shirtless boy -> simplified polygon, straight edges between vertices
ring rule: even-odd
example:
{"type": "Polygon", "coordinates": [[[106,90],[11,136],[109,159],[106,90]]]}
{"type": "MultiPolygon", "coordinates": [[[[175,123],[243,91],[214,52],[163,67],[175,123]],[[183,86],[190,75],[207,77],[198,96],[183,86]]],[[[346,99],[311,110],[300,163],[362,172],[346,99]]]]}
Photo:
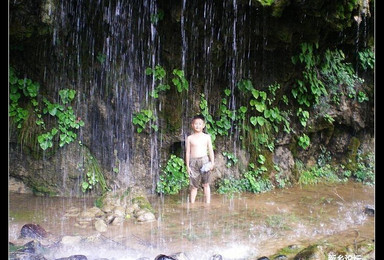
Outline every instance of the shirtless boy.
{"type": "Polygon", "coordinates": [[[202,185],[204,190],[205,202],[210,204],[210,186],[209,182],[210,172],[214,166],[214,154],[213,150],[211,136],[203,132],[205,125],[205,118],[201,115],[197,115],[192,119],[191,126],[193,130],[193,134],[189,135],[186,140],[186,155],[185,159],[188,173],[190,177],[190,202],[194,204],[196,197],[198,188],[202,185]],[[206,172],[201,171],[202,166],[210,162],[210,164],[206,172]]]}

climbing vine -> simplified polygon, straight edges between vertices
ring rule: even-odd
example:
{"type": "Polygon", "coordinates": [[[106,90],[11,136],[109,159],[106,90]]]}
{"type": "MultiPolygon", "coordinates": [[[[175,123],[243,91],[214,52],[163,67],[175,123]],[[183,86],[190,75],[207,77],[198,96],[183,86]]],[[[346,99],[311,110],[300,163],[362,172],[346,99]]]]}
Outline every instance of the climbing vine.
{"type": "Polygon", "coordinates": [[[31,115],[28,106],[32,106],[32,112],[34,117],[36,118],[35,125],[39,127],[39,133],[37,137],[39,145],[42,150],[46,150],[53,147],[55,141],[57,140],[60,148],[70,143],[77,139],[77,133],[74,131],[85,125],[84,124],[80,117],[76,116],[72,107],[70,104],[73,100],[76,94],[76,90],[66,89],[59,90],[59,95],[60,101],[56,103],[49,101],[46,97],[39,95],[39,91],[40,85],[27,78],[22,79],[18,78],[13,68],[11,66],[9,75],[10,95],[9,115],[13,120],[19,130],[31,115]],[[54,118],[54,123],[53,125],[49,130],[46,121],[50,120],[49,117],[54,118]],[[24,103],[24,107],[20,105],[24,103]]]}
{"type": "Polygon", "coordinates": [[[189,185],[189,177],[186,168],[186,166],[183,159],[172,154],[169,159],[165,168],[162,170],[157,183],[156,192],[163,194],[176,194],[182,189],[189,185]]]}
{"type": "MultiPolygon", "coordinates": [[[[142,132],[147,128],[148,123],[152,129],[157,132],[159,127],[156,124],[157,118],[152,108],[147,108],[134,113],[132,121],[136,128],[137,134],[142,132]]],[[[151,91],[150,96],[155,99],[158,99],[160,94],[167,91],[171,89],[171,86],[165,82],[165,78],[167,74],[165,69],[161,65],[156,65],[155,68],[146,68],[145,74],[149,76],[152,75],[153,79],[157,84],[155,88],[151,91]]],[[[185,77],[183,70],[175,69],[172,72],[173,77],[172,82],[178,92],[180,93],[188,90],[188,82],[185,77]]]]}

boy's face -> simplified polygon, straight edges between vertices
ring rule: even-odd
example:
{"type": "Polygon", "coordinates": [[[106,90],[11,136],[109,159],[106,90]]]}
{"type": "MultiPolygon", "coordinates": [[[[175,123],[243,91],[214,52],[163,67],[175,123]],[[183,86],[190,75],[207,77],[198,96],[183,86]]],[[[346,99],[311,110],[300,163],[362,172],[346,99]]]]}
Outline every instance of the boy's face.
{"type": "Polygon", "coordinates": [[[194,119],[192,123],[192,128],[195,132],[199,132],[203,131],[203,130],[205,126],[205,122],[201,119],[194,119]]]}

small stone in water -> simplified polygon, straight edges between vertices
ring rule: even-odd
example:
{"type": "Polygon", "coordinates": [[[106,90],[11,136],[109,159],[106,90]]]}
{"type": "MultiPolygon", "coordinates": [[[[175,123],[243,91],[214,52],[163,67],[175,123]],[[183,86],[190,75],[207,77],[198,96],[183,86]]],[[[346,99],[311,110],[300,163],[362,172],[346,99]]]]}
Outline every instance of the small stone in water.
{"type": "Polygon", "coordinates": [[[25,224],[21,229],[21,237],[24,238],[30,237],[31,238],[43,238],[47,236],[47,233],[44,228],[37,224],[25,224]]]}
{"type": "Polygon", "coordinates": [[[374,207],[373,207],[369,205],[367,205],[364,210],[364,213],[370,216],[374,216],[375,211],[374,207]]]}

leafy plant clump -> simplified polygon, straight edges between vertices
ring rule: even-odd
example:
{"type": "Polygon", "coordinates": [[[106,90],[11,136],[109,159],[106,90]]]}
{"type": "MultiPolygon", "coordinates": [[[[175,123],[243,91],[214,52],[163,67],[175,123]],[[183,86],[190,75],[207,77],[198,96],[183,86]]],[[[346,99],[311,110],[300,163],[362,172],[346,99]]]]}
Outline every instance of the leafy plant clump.
{"type": "MultiPolygon", "coordinates": [[[[55,141],[58,141],[60,147],[73,142],[77,137],[75,130],[85,125],[79,116],[78,118],[75,114],[71,104],[76,94],[76,90],[67,89],[63,89],[59,91],[60,102],[56,103],[50,101],[45,97],[39,94],[40,84],[26,78],[22,79],[18,78],[13,68],[10,68],[9,82],[10,90],[10,96],[9,115],[12,119],[18,129],[29,127],[31,126],[26,123],[31,116],[35,123],[33,129],[39,128],[34,132],[38,133],[37,139],[40,147],[43,150],[53,147],[55,141]],[[53,123],[49,118],[54,117],[53,123]],[[47,122],[51,122],[49,127],[47,122]]],[[[24,129],[28,131],[32,133],[32,129],[24,129]]]]}
{"type": "Polygon", "coordinates": [[[172,154],[169,159],[166,166],[162,171],[159,177],[159,181],[157,183],[156,192],[163,194],[177,194],[181,190],[189,185],[189,178],[184,160],[177,156],[172,154]]]}
{"type": "Polygon", "coordinates": [[[218,180],[217,185],[217,192],[221,194],[228,194],[233,195],[233,193],[247,192],[258,193],[262,193],[271,190],[275,187],[270,180],[264,174],[268,169],[259,162],[261,165],[260,167],[256,167],[256,164],[250,163],[247,171],[243,172],[241,177],[238,180],[232,177],[224,178],[218,180]]]}
{"type": "Polygon", "coordinates": [[[103,175],[102,170],[97,160],[90,152],[86,147],[82,146],[82,151],[84,154],[84,160],[82,164],[78,165],[79,170],[80,170],[84,173],[83,180],[82,185],[81,183],[82,192],[85,193],[85,192],[95,190],[95,188],[99,186],[102,190],[102,194],[109,190],[109,188],[103,175]]]}
{"type": "MultiPolygon", "coordinates": [[[[158,119],[156,115],[157,110],[153,109],[153,103],[151,106],[141,110],[135,113],[132,120],[133,124],[136,125],[136,129],[137,133],[141,133],[147,129],[148,129],[147,125],[149,124],[151,129],[157,132],[159,127],[157,124],[158,119]]],[[[153,81],[157,84],[155,88],[150,92],[150,96],[154,99],[158,99],[160,94],[167,91],[171,89],[171,86],[165,80],[167,73],[165,69],[161,65],[156,65],[155,68],[146,68],[145,73],[148,76],[152,76],[153,81]]],[[[183,70],[175,69],[172,72],[173,75],[172,82],[178,93],[188,90],[188,86],[189,84],[185,77],[183,70]]]]}

